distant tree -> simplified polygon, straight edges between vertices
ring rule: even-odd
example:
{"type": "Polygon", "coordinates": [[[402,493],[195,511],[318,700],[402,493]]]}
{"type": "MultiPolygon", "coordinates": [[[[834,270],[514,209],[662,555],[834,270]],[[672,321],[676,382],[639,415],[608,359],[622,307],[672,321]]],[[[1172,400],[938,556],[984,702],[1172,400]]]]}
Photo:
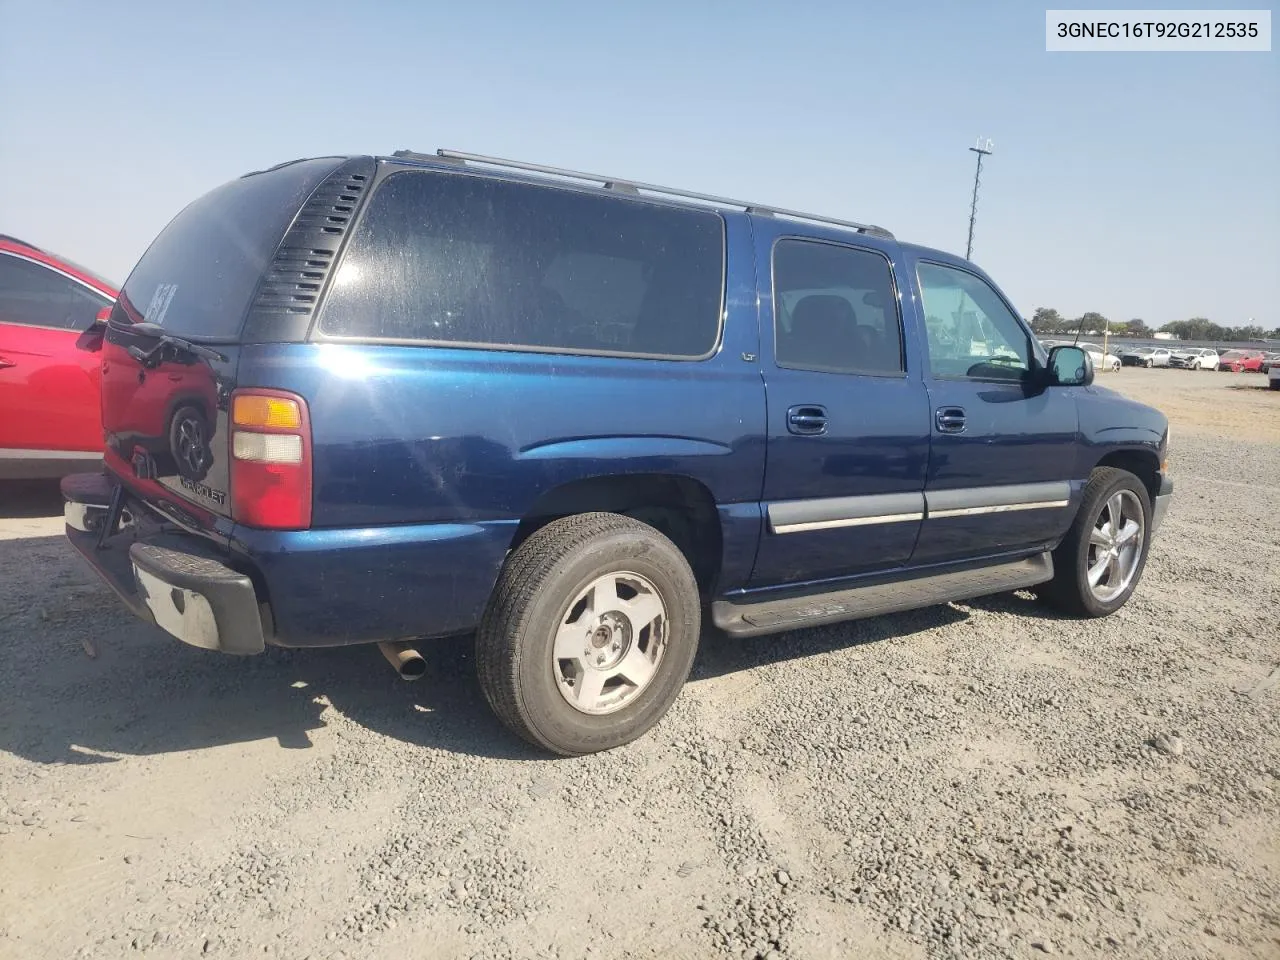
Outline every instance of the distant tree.
{"type": "Polygon", "coordinates": [[[1122,323],[1117,323],[1112,325],[1112,332],[1131,337],[1140,338],[1150,338],[1153,332],[1145,323],[1144,320],[1135,318],[1122,323]]]}
{"type": "Polygon", "coordinates": [[[1051,334],[1060,332],[1064,321],[1056,309],[1043,307],[1037,307],[1030,322],[1033,330],[1038,334],[1051,334]]]}
{"type": "Polygon", "coordinates": [[[1233,340],[1245,341],[1262,340],[1267,336],[1266,332],[1258,325],[1249,325],[1235,328],[1230,328],[1228,332],[1233,340]]]}
{"type": "Polygon", "coordinates": [[[1094,331],[1101,333],[1106,330],[1108,322],[1106,317],[1099,313],[1090,311],[1083,314],[1072,326],[1081,330],[1086,334],[1094,331]]]}
{"type": "Polygon", "coordinates": [[[1230,331],[1202,317],[1195,317],[1188,320],[1170,322],[1161,327],[1161,331],[1172,333],[1184,340],[1221,340],[1230,339],[1230,331]]]}

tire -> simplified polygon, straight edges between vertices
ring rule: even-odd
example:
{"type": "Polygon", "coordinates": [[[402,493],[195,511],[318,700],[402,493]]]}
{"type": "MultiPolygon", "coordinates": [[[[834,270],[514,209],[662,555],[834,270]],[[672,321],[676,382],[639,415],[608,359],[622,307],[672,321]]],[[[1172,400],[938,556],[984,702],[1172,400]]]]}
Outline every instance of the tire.
{"type": "MultiPolygon", "coordinates": [[[[1054,578],[1040,590],[1040,597],[1054,607],[1070,615],[1089,618],[1106,616],[1120,609],[1128,600],[1141,578],[1148,552],[1152,511],[1148,491],[1134,474],[1115,468],[1103,467],[1094,470],[1085,488],[1078,513],[1062,543],[1053,552],[1054,578]],[[1102,520],[1110,502],[1119,496],[1130,510],[1124,517],[1140,518],[1140,528],[1135,535],[1137,553],[1129,570],[1129,556],[1122,548],[1116,561],[1123,576],[1110,585],[1119,588],[1111,592],[1101,582],[1098,590],[1089,584],[1090,553],[1102,547],[1091,543],[1091,535],[1102,520]]],[[[1112,580],[1112,572],[1109,566],[1103,576],[1112,580]]],[[[1121,533],[1128,524],[1121,523],[1121,533]]]]}
{"type": "Polygon", "coordinates": [[[1153,363],[1150,359],[1145,362],[1145,367],[1149,369],[1153,368],[1153,363]]]}
{"type": "Polygon", "coordinates": [[[533,534],[508,557],[476,634],[476,657],[480,685],[491,708],[509,729],[535,746],[569,757],[615,748],[640,737],[663,717],[687,680],[696,653],[701,623],[701,603],[695,578],[685,557],[671,541],[649,525],[617,514],[585,513],[554,521],[533,534]],[[662,612],[635,628],[627,611],[643,595],[651,611],[655,597],[662,612]],[[627,679],[631,669],[640,671],[641,655],[649,661],[647,680],[642,684],[627,679]],[[596,669],[595,654],[619,658],[623,662],[596,669]],[[594,610],[599,583],[612,584],[604,593],[603,612],[594,610]],[[622,600],[623,584],[637,592],[622,600]],[[561,658],[568,642],[573,648],[572,658],[561,658]],[[581,707],[569,702],[575,696],[585,698],[581,707]],[[599,680],[610,668],[621,672],[599,680]],[[577,644],[583,643],[584,657],[578,658],[577,644]],[[659,632],[664,636],[657,647],[652,643],[659,632]],[[579,620],[584,626],[578,640],[579,620]]]}
{"type": "Polygon", "coordinates": [[[1269,380],[1269,389],[1275,391],[1280,391],[1280,379],[1273,378],[1269,380]]]}

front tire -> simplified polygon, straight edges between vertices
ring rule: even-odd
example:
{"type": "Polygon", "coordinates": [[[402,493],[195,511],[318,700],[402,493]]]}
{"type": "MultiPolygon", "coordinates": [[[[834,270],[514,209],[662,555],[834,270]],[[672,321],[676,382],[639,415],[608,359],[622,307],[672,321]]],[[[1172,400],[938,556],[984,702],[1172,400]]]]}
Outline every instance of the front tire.
{"type": "Polygon", "coordinates": [[[697,583],[686,559],[671,541],[647,524],[613,513],[586,513],[554,521],[533,534],[508,557],[477,632],[476,649],[479,681],[490,707],[512,731],[537,746],[567,757],[619,747],[643,735],[666,713],[690,673],[699,638],[701,610],[697,583]]]}
{"type": "Polygon", "coordinates": [[[1056,608],[1075,616],[1094,618],[1112,614],[1125,604],[1140,580],[1145,565],[1150,539],[1151,506],[1148,491],[1134,474],[1116,468],[1102,467],[1093,472],[1086,486],[1079,511],[1062,543],[1053,553],[1055,576],[1041,591],[1042,598],[1056,608]]]}

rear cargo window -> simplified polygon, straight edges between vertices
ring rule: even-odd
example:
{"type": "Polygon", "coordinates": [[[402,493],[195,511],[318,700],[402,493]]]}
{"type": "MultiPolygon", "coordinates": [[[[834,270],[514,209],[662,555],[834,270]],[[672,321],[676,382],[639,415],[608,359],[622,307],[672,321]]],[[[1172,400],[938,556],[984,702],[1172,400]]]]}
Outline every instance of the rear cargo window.
{"type": "Polygon", "coordinates": [[[283,236],[297,212],[319,183],[342,161],[331,157],[294,163],[225,183],[187,206],[158,235],[126,281],[114,319],[119,323],[144,319],[162,326],[176,335],[196,339],[237,339],[251,299],[283,236]]]}
{"type": "Polygon", "coordinates": [[[710,355],[718,340],[723,282],[723,223],[718,214],[481,177],[425,172],[391,174],[374,195],[337,273],[320,318],[320,332],[329,337],[502,346],[576,353],[598,353],[692,359],[710,355]]]}

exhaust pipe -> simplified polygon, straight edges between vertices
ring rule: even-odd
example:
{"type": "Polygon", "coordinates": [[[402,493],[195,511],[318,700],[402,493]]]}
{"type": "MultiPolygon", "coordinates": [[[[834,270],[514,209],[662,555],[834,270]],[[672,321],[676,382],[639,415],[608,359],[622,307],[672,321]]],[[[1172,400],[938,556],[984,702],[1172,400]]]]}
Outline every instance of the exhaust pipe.
{"type": "Polygon", "coordinates": [[[409,681],[420,679],[426,673],[426,661],[418,651],[406,641],[385,641],[378,644],[379,649],[390,664],[404,680],[409,681]]]}

